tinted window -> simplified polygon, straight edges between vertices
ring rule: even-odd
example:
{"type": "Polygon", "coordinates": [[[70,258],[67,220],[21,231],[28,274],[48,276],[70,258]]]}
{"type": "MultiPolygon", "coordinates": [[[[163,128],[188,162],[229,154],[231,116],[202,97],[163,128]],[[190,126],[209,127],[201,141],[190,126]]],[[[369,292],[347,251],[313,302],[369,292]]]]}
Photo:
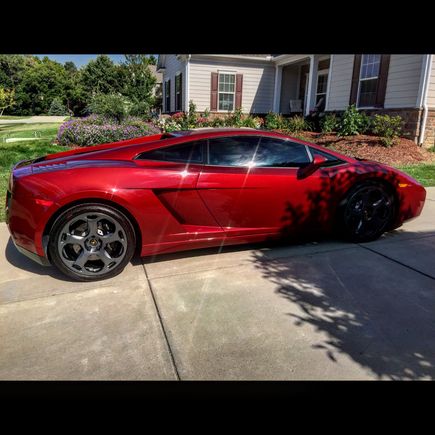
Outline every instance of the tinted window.
{"type": "Polygon", "coordinates": [[[210,139],[209,142],[209,164],[213,165],[228,166],[247,166],[252,160],[254,155],[260,138],[257,136],[235,136],[231,137],[225,137],[210,139]]]}
{"type": "Polygon", "coordinates": [[[178,162],[203,163],[203,141],[196,141],[180,145],[171,146],[157,149],[143,153],[142,153],[139,158],[142,159],[163,161],[178,162]]]}
{"type": "Polygon", "coordinates": [[[285,140],[263,137],[258,148],[254,161],[256,167],[299,167],[308,164],[310,161],[305,145],[285,140]]]}

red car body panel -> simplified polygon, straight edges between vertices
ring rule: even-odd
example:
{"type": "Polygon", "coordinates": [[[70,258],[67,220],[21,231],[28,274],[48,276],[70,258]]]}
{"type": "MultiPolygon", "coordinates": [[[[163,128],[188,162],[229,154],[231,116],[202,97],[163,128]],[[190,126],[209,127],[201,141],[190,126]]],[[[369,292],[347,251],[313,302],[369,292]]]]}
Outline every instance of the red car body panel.
{"type": "Polygon", "coordinates": [[[291,137],[292,141],[306,144],[313,151],[322,150],[342,160],[338,166],[323,167],[306,177],[301,177],[298,168],[229,167],[144,160],[135,160],[136,155],[151,149],[220,136],[254,135],[289,138],[278,133],[243,129],[217,129],[172,137],[168,135],[157,135],[93,147],[83,148],[47,156],[43,159],[16,165],[11,175],[7,200],[7,224],[15,244],[40,257],[47,257],[44,237],[59,211],[77,202],[103,201],[118,206],[136,223],[142,256],[189,249],[260,241],[305,230],[329,230],[332,226],[339,203],[354,183],[367,178],[383,180],[396,189],[398,209],[393,227],[398,227],[406,220],[416,217],[422,212],[426,194],[425,189],[416,181],[397,170],[375,162],[360,161],[291,137]]]}

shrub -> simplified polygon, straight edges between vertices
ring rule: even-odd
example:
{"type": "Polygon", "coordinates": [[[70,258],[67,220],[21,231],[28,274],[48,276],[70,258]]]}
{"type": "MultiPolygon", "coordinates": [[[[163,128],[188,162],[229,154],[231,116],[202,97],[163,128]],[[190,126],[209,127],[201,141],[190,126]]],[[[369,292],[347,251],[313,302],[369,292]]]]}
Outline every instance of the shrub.
{"type": "Polygon", "coordinates": [[[129,115],[139,117],[141,117],[147,120],[151,119],[150,118],[150,108],[151,110],[149,103],[145,101],[140,101],[138,102],[132,103],[129,110],[129,115]]]}
{"type": "Polygon", "coordinates": [[[126,118],[123,124],[108,118],[93,115],[86,118],[74,119],[66,122],[61,125],[58,131],[57,140],[60,145],[69,146],[73,145],[82,146],[89,146],[104,143],[114,142],[159,133],[160,131],[151,124],[143,121],[138,118],[126,118]]]}
{"type": "Polygon", "coordinates": [[[356,109],[355,105],[352,105],[347,108],[342,117],[339,124],[338,133],[339,136],[347,136],[360,134],[364,131],[365,115],[360,112],[356,109]]]}
{"type": "Polygon", "coordinates": [[[130,101],[124,97],[118,94],[98,94],[93,97],[91,102],[88,107],[88,111],[92,114],[102,115],[103,116],[114,119],[120,122],[127,116],[130,110],[132,105],[130,101]]]}
{"type": "Polygon", "coordinates": [[[373,122],[373,133],[380,136],[380,139],[383,145],[388,147],[393,145],[395,139],[401,134],[403,121],[400,116],[396,116],[392,117],[388,115],[375,115],[373,122]]]}
{"type": "Polygon", "coordinates": [[[66,116],[70,113],[68,113],[68,109],[64,106],[60,98],[59,97],[55,97],[52,101],[48,112],[48,115],[53,116],[66,116]]]}
{"type": "Polygon", "coordinates": [[[370,133],[372,130],[373,123],[372,118],[365,113],[363,112],[361,112],[361,127],[360,132],[363,133],[370,133]]]}
{"type": "Polygon", "coordinates": [[[304,118],[305,117],[301,116],[297,115],[297,116],[292,117],[287,120],[285,129],[290,132],[293,133],[297,133],[302,131],[311,130],[311,126],[309,124],[304,118]]]}
{"type": "Polygon", "coordinates": [[[339,122],[339,118],[333,113],[327,113],[321,122],[321,132],[326,134],[334,132],[338,128],[339,122]]]}
{"type": "Polygon", "coordinates": [[[226,125],[226,120],[224,118],[220,117],[215,117],[210,123],[212,127],[222,127],[226,125]]]}
{"type": "Polygon", "coordinates": [[[265,128],[272,130],[280,129],[284,129],[287,127],[287,123],[285,119],[280,115],[276,113],[272,112],[269,112],[266,116],[264,124],[265,128]]]}
{"type": "Polygon", "coordinates": [[[242,121],[242,127],[255,128],[257,129],[262,127],[263,123],[263,119],[259,117],[246,116],[242,121]]]}
{"type": "Polygon", "coordinates": [[[243,114],[241,108],[237,108],[239,109],[235,109],[235,111],[229,114],[225,120],[225,123],[227,127],[242,127],[243,125],[243,114]]]}

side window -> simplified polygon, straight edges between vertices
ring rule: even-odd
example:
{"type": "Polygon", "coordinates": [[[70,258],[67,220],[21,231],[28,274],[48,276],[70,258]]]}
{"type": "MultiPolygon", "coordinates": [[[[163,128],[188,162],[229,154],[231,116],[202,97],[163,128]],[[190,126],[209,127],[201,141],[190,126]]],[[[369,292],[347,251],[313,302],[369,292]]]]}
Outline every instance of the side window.
{"type": "Polygon", "coordinates": [[[259,142],[260,137],[256,136],[234,136],[232,137],[224,137],[214,138],[209,140],[209,151],[208,162],[210,165],[231,166],[247,166],[252,160],[259,142]]]}
{"type": "Polygon", "coordinates": [[[145,160],[153,160],[175,162],[198,163],[203,163],[203,145],[204,141],[197,141],[193,142],[189,142],[181,145],[177,145],[160,148],[142,153],[138,158],[145,160]]]}
{"type": "Polygon", "coordinates": [[[309,163],[310,159],[306,149],[305,145],[296,142],[292,142],[288,140],[284,140],[266,137],[262,137],[259,147],[255,156],[254,162],[256,167],[300,167],[309,163]]]}
{"type": "Polygon", "coordinates": [[[342,163],[342,161],[334,156],[331,155],[326,152],[313,148],[310,147],[310,151],[314,158],[315,155],[321,156],[327,159],[328,166],[335,164],[342,163]]]}

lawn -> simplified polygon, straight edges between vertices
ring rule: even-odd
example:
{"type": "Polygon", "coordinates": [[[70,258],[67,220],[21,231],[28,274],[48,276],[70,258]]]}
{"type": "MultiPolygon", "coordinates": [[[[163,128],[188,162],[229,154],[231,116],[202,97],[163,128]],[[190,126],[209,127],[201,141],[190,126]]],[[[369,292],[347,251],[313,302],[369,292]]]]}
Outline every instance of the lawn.
{"type": "Polygon", "coordinates": [[[22,160],[34,158],[48,154],[67,150],[68,148],[56,145],[52,143],[56,136],[60,124],[52,123],[43,123],[39,124],[16,124],[4,126],[0,126],[0,222],[5,220],[4,200],[10,171],[13,165],[22,160]],[[12,138],[31,139],[17,142],[5,141],[12,138]]]}
{"type": "Polygon", "coordinates": [[[415,165],[398,166],[398,169],[408,174],[412,177],[419,181],[422,185],[427,187],[431,186],[435,186],[435,164],[417,164],[415,165]]]}

